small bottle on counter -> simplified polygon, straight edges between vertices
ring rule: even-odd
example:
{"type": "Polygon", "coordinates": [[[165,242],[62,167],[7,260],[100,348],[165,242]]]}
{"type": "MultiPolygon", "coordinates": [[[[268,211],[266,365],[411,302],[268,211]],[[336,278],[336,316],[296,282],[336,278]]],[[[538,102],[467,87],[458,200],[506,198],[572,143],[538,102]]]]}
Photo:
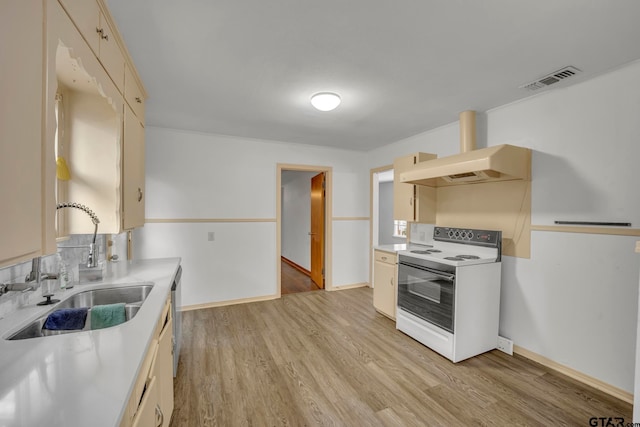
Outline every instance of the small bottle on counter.
{"type": "Polygon", "coordinates": [[[58,259],[59,272],[58,277],[59,286],[61,290],[72,288],[73,286],[70,275],[69,267],[63,260],[59,251],[57,255],[58,259]]]}

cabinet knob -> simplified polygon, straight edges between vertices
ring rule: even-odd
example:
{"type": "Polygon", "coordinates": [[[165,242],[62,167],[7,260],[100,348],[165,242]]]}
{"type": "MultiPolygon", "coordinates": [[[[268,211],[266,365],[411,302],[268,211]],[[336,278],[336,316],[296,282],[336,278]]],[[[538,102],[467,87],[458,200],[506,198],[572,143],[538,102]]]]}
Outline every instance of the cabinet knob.
{"type": "Polygon", "coordinates": [[[381,259],[383,260],[387,260],[387,257],[386,256],[382,256],[381,259]]]}
{"type": "Polygon", "coordinates": [[[102,28],[96,27],[96,32],[102,37],[104,30],[102,28]]]}
{"type": "Polygon", "coordinates": [[[138,186],[138,202],[140,202],[142,200],[143,196],[143,191],[138,186]]]}
{"type": "Polygon", "coordinates": [[[142,103],[142,101],[140,97],[136,97],[135,100],[137,103],[142,103]]]}

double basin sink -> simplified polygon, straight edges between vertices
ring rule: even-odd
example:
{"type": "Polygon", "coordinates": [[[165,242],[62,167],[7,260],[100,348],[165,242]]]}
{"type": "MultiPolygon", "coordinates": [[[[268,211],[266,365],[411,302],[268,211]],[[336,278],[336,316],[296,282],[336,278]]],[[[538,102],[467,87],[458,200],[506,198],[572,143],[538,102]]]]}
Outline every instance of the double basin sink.
{"type": "Polygon", "coordinates": [[[60,331],[53,331],[42,328],[49,314],[58,309],[88,307],[89,311],[93,306],[108,304],[125,303],[125,308],[126,322],[134,317],[153,288],[153,284],[144,283],[139,285],[97,289],[84,291],[70,296],[54,306],[54,308],[5,339],[10,340],[17,340],[69,333],[76,333],[81,331],[76,330],[68,331],[64,330],[60,331]]]}

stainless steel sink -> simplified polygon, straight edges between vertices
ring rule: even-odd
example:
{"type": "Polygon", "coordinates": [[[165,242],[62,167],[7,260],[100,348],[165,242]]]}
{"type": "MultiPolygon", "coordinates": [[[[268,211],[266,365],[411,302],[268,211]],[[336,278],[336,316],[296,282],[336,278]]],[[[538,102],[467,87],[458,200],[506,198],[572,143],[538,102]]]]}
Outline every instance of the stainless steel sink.
{"type": "MultiPolygon", "coordinates": [[[[73,295],[56,304],[54,308],[18,331],[9,336],[6,340],[17,340],[47,336],[81,332],[85,330],[90,330],[89,321],[83,330],[59,331],[54,331],[42,328],[49,314],[56,310],[66,308],[75,308],[88,307],[90,311],[92,306],[119,303],[125,303],[125,308],[126,322],[134,317],[153,288],[153,284],[143,284],[141,285],[100,289],[84,291],[73,295]]],[[[87,317],[90,318],[90,312],[87,317]]]]}

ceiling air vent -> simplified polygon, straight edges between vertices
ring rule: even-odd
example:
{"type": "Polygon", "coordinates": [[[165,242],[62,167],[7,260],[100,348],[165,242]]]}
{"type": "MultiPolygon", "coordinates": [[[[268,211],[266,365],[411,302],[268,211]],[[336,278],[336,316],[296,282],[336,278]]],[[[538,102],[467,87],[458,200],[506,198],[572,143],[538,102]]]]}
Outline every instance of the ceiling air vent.
{"type": "Polygon", "coordinates": [[[547,75],[537,80],[523,85],[518,88],[525,89],[531,91],[535,91],[544,88],[581,73],[582,71],[572,66],[568,66],[547,75]]]}

